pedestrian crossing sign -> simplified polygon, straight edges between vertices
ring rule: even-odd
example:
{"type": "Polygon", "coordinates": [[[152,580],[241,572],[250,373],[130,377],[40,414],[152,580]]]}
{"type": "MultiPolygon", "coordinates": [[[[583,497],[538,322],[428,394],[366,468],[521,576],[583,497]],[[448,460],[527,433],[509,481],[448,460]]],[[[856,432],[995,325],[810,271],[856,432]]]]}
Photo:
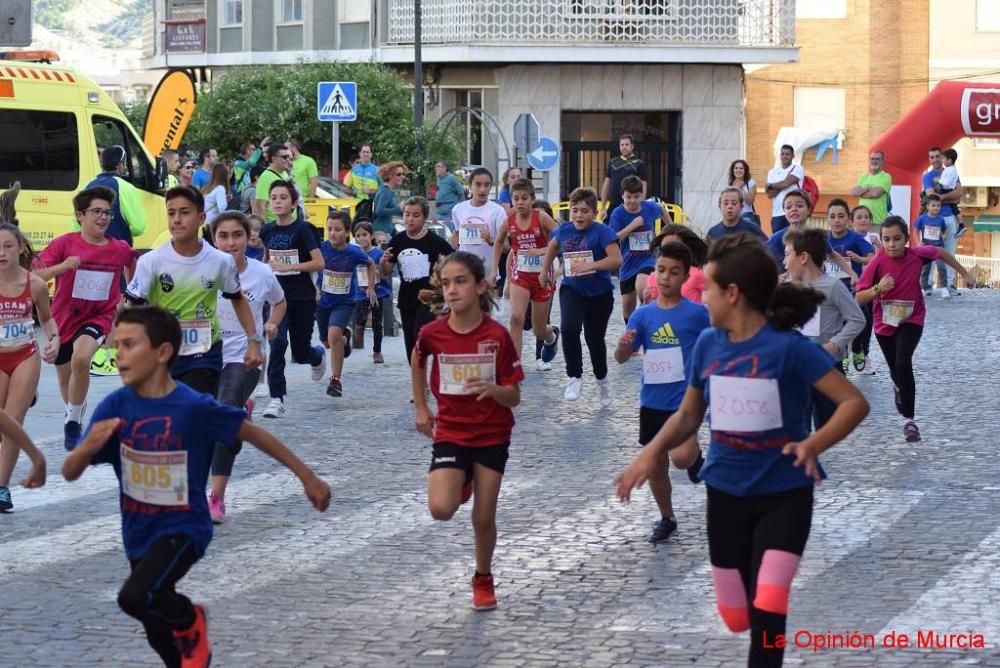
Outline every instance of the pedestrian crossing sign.
{"type": "Polygon", "coordinates": [[[319,82],[317,89],[317,117],[320,122],[346,122],[355,121],[357,117],[357,87],[355,82],[319,82]]]}

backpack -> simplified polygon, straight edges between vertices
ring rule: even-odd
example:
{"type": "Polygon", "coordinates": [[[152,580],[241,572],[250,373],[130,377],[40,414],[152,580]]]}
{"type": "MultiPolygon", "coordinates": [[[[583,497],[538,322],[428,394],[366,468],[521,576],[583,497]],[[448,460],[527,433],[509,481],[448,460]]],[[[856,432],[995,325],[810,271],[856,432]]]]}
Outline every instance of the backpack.
{"type": "Polygon", "coordinates": [[[371,197],[359,201],[355,208],[354,220],[357,221],[365,220],[370,221],[374,215],[373,198],[371,197]]]}
{"type": "Polygon", "coordinates": [[[820,191],[818,185],[812,177],[805,175],[802,181],[801,188],[808,196],[810,200],[810,207],[814,209],[819,199],[820,191]]]}

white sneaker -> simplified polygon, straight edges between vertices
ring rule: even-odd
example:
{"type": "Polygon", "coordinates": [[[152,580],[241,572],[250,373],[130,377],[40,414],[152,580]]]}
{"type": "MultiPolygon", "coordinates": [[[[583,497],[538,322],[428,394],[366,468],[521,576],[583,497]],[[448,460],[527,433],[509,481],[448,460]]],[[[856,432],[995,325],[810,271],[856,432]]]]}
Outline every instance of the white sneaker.
{"type": "Polygon", "coordinates": [[[870,356],[866,356],[863,366],[858,372],[863,375],[875,375],[876,372],[874,366],[873,362],[870,356]]]}
{"type": "Polygon", "coordinates": [[[612,392],[609,378],[605,378],[597,381],[599,391],[600,405],[605,408],[609,407],[612,403],[612,392]]]}
{"type": "Polygon", "coordinates": [[[944,287],[939,290],[941,298],[949,298],[951,295],[947,287],[944,287]]]}
{"type": "Polygon", "coordinates": [[[254,396],[256,398],[262,398],[269,397],[269,388],[266,382],[258,385],[255,391],[254,396]]]}
{"type": "Polygon", "coordinates": [[[325,373],[325,363],[326,355],[325,350],[321,354],[321,359],[319,363],[315,365],[311,365],[311,374],[312,380],[317,381],[317,382],[323,380],[325,373]]]}
{"type": "Polygon", "coordinates": [[[539,358],[536,360],[535,367],[537,371],[548,371],[552,369],[552,363],[546,362],[539,358]]]}
{"type": "Polygon", "coordinates": [[[263,417],[272,418],[277,418],[284,415],[286,411],[282,399],[276,398],[272,398],[262,413],[263,417]]]}
{"type": "Polygon", "coordinates": [[[575,401],[580,398],[582,389],[582,378],[570,378],[566,386],[564,394],[564,399],[568,401],[575,401]]]}

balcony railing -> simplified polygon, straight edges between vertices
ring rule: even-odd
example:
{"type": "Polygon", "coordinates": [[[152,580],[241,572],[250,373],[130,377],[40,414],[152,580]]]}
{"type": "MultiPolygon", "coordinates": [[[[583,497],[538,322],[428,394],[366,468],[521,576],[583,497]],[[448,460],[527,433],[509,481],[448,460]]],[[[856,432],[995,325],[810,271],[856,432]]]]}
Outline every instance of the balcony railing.
{"type": "MultiPolygon", "coordinates": [[[[422,41],[426,44],[531,44],[537,46],[548,44],[591,44],[789,47],[794,46],[795,0],[422,0],[422,41]]],[[[388,0],[389,13],[388,44],[413,44],[414,11],[413,0],[388,0]]]]}

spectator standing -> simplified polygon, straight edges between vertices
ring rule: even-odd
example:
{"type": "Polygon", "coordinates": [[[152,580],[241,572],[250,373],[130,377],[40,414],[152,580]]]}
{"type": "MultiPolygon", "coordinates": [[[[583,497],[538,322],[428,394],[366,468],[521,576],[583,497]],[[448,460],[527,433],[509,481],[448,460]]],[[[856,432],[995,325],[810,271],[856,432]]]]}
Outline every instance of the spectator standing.
{"type": "Polygon", "coordinates": [[[216,217],[228,208],[230,175],[229,169],[222,163],[217,163],[213,166],[211,178],[202,190],[205,204],[205,225],[210,226],[216,217]]]}
{"type": "Polygon", "coordinates": [[[497,202],[504,210],[508,215],[512,209],[510,185],[515,181],[522,178],[521,169],[515,166],[507,168],[502,177],[502,187],[499,193],[497,202]]]}
{"type": "Polygon", "coordinates": [[[355,197],[362,200],[367,200],[373,197],[382,183],[379,176],[379,167],[372,162],[372,150],[370,144],[364,144],[359,151],[359,160],[351,169],[345,177],[343,182],[352,192],[355,197]]]}
{"type": "Polygon", "coordinates": [[[198,156],[201,164],[192,177],[191,185],[201,190],[211,179],[212,168],[217,161],[218,155],[216,149],[203,149],[198,156]]]}
{"type": "MultiPolygon", "coordinates": [[[[255,197],[253,207],[253,213],[264,217],[267,222],[275,221],[275,215],[269,204],[269,194],[271,184],[278,180],[287,181],[291,179],[288,170],[291,166],[291,151],[282,143],[274,142],[268,147],[267,154],[269,165],[259,176],[255,189],[255,197]]],[[[295,200],[299,200],[297,192],[295,200]]]]}
{"type": "Polygon", "coordinates": [[[232,193],[234,197],[241,196],[244,191],[251,183],[250,173],[259,163],[261,158],[270,145],[270,138],[266,137],[261,140],[259,149],[251,142],[244,143],[240,148],[239,154],[233,165],[232,172],[232,193]]]}
{"type": "Polygon", "coordinates": [[[805,177],[804,170],[800,165],[793,164],[795,152],[793,147],[786,144],[781,147],[779,153],[780,166],[771,169],[767,174],[766,194],[772,201],[772,209],[771,228],[772,234],[776,233],[785,228],[789,225],[784,213],[783,203],[786,195],[801,188],[805,177]]]}
{"type": "Polygon", "coordinates": [[[891,176],[883,170],[885,159],[885,153],[879,150],[874,150],[869,157],[869,164],[870,170],[859,178],[858,183],[849,193],[853,196],[858,197],[860,205],[867,207],[871,211],[873,224],[878,225],[889,215],[889,197],[891,189],[891,176]]]}
{"type": "Polygon", "coordinates": [[[194,172],[197,168],[197,164],[190,160],[185,161],[178,174],[180,185],[191,185],[192,179],[194,172]]]}
{"type": "Polygon", "coordinates": [[[752,178],[749,165],[744,159],[739,159],[731,163],[728,176],[728,186],[740,190],[742,203],[739,217],[760,227],[760,219],[754,209],[754,202],[756,194],[756,181],[752,178]]]}
{"type": "Polygon", "coordinates": [[[302,153],[300,143],[294,139],[289,139],[287,144],[292,156],[292,172],[293,178],[301,194],[306,197],[315,198],[318,181],[318,168],[314,159],[302,153]]]}
{"type": "Polygon", "coordinates": [[[179,173],[181,166],[181,162],[178,154],[176,150],[167,149],[162,152],[161,157],[167,171],[167,178],[166,189],[168,190],[181,184],[179,173]]]}
{"type": "Polygon", "coordinates": [[[126,173],[127,163],[127,154],[124,148],[118,144],[105,148],[101,155],[102,173],[86,185],[85,189],[101,186],[109,188],[116,194],[112,207],[111,221],[106,232],[107,236],[123,241],[132,247],[134,237],[143,234],[146,228],[146,222],[138,189],[132,183],[121,177],[126,173]]]}
{"type": "Polygon", "coordinates": [[[637,176],[643,183],[642,199],[646,198],[649,192],[646,169],[644,163],[634,155],[635,144],[631,134],[622,134],[619,138],[620,155],[609,162],[601,189],[601,203],[604,207],[603,220],[609,220],[611,212],[623,202],[621,183],[627,176],[637,176]]]}
{"type": "Polygon", "coordinates": [[[449,164],[445,161],[440,161],[435,164],[436,182],[435,207],[437,219],[450,219],[452,210],[456,204],[466,199],[465,190],[458,178],[449,171],[449,164]]]}
{"type": "MultiPolygon", "coordinates": [[[[941,199],[941,208],[940,215],[944,218],[946,226],[946,235],[944,241],[944,247],[947,252],[954,255],[957,249],[957,242],[959,226],[959,213],[958,204],[961,200],[963,188],[957,174],[957,169],[949,173],[947,179],[945,173],[946,165],[945,153],[938,147],[932,147],[929,151],[929,157],[931,164],[931,168],[923,177],[923,187],[925,196],[932,194],[939,194],[941,199]],[[941,183],[943,178],[946,183],[941,183]]],[[[948,265],[946,286],[950,295],[960,295],[959,291],[954,286],[955,270],[948,265]]],[[[953,155],[951,161],[953,166],[958,154],[952,149],[948,149],[953,155]]]]}
{"type": "Polygon", "coordinates": [[[400,162],[395,161],[382,165],[379,169],[379,179],[380,185],[374,196],[372,224],[376,234],[383,233],[390,239],[395,234],[393,222],[393,216],[402,216],[402,211],[397,200],[396,192],[402,185],[407,175],[407,168],[400,162]]]}

